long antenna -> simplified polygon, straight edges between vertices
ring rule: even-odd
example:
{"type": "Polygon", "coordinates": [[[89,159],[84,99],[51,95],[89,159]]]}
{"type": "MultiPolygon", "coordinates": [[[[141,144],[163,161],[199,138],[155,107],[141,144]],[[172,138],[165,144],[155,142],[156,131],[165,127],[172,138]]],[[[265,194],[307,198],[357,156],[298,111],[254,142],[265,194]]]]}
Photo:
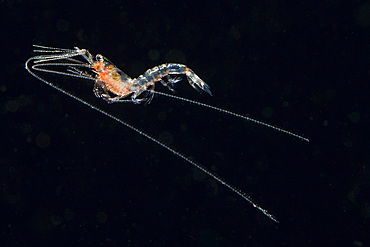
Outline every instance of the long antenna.
{"type": "MultiPolygon", "coordinates": [[[[240,196],[259,210],[265,215],[269,218],[277,223],[280,223],[275,216],[271,214],[265,209],[261,207],[247,194],[241,190],[231,184],[227,182],[212,171],[206,168],[202,165],[193,161],[184,155],[148,134],[126,122],[91,104],[76,96],[46,80],[37,75],[30,70],[29,64],[32,60],[39,59],[37,56],[28,59],[25,64],[25,69],[32,75],[46,84],[66,95],[95,110],[116,121],[150,140],[166,149],[187,162],[199,169],[213,178],[220,183],[228,188],[232,191],[240,196]]],[[[34,65],[30,66],[33,70],[34,65]]],[[[218,110],[215,106],[214,108],[218,110]]],[[[194,103],[190,101],[190,99],[189,102],[194,103]]],[[[198,104],[201,105],[201,103],[198,104]]]]}
{"type": "Polygon", "coordinates": [[[310,140],[306,138],[283,129],[272,125],[252,118],[236,113],[217,107],[203,103],[189,99],[178,96],[165,93],[157,91],[152,91],[153,93],[171,98],[197,105],[211,109],[239,118],[256,123],[256,124],[268,127],[273,129],[287,134],[308,142],[310,140]]]}

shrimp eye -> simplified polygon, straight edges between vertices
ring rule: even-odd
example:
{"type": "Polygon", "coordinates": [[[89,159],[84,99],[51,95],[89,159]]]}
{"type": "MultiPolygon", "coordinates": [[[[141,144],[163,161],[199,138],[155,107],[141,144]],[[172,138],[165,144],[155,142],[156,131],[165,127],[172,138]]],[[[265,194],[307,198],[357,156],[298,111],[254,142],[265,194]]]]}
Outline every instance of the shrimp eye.
{"type": "Polygon", "coordinates": [[[98,54],[96,56],[96,61],[99,62],[103,62],[104,61],[104,57],[102,55],[98,54]]]}

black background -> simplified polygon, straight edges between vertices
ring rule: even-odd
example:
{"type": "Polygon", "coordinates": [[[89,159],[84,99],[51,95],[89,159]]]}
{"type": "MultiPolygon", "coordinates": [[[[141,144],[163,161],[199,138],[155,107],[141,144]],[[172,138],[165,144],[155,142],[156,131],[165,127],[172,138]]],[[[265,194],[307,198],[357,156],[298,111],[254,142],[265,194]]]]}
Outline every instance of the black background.
{"type": "MultiPolygon", "coordinates": [[[[9,1],[1,1],[1,68],[0,97],[1,128],[0,173],[1,197],[0,238],[1,246],[369,246],[370,189],[369,126],[369,45],[370,1],[271,1],[160,2],[152,1],[9,1]],[[213,97],[203,94],[199,95],[184,81],[177,87],[177,95],[197,100],[256,118],[310,138],[307,143],[290,136],[207,109],[157,96],[150,105],[116,104],[108,105],[101,100],[100,105],[137,127],[164,141],[245,191],[277,217],[282,223],[274,223],[241,198],[174,155],[129,129],[47,86],[27,73],[23,64],[32,54],[32,44],[69,48],[77,47],[89,49],[93,54],[101,53],[132,77],[137,77],[147,69],[166,62],[185,63],[212,87],[213,97]]],[[[82,88],[80,80],[75,80],[77,93],[92,95],[92,84],[82,88]]],[[[158,85],[157,90],[167,91],[158,85]]]]}

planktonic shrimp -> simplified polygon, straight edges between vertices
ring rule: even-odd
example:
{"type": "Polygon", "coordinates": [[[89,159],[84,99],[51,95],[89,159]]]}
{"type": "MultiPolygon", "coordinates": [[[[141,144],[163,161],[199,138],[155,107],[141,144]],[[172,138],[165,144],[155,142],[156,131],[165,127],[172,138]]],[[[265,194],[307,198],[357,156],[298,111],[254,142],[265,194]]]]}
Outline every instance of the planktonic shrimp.
{"type": "Polygon", "coordinates": [[[182,101],[194,104],[221,112],[274,129],[308,142],[308,139],[291,132],[257,120],[223,109],[200,102],[154,90],[156,82],[160,82],[171,91],[174,91],[173,86],[181,80],[181,76],[185,76],[191,86],[199,92],[204,91],[211,95],[210,87],[189,68],[185,64],[169,63],[160,65],[148,70],[137,78],[133,79],[119,69],[111,62],[100,54],[93,57],[88,50],[76,47],[73,49],[65,49],[34,45],[37,49],[33,51],[44,54],[31,57],[25,62],[25,68],[30,74],[57,90],[111,118],[136,132],[161,146],[207,174],[240,196],[251,204],[272,220],[278,223],[279,221],[265,209],[259,206],[251,197],[241,190],[229,183],[209,169],[185,156],[164,143],[122,120],[113,115],[73,94],[36,74],[38,72],[42,72],[84,79],[94,81],[94,86],[93,91],[96,97],[101,98],[109,103],[122,102],[138,104],[143,103],[149,103],[155,94],[173,98],[182,101]]]}

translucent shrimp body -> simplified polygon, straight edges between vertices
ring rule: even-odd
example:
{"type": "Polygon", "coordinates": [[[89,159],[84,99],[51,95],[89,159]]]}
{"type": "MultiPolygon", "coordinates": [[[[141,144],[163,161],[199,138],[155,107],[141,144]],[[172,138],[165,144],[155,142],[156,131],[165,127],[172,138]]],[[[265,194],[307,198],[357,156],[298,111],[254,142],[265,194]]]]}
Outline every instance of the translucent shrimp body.
{"type": "Polygon", "coordinates": [[[155,83],[160,82],[166,87],[173,91],[173,85],[182,79],[177,76],[185,75],[193,88],[199,91],[202,90],[211,95],[210,87],[202,80],[190,69],[186,65],[174,63],[169,63],[160,65],[148,70],[137,78],[132,79],[113,64],[100,55],[96,55],[96,60],[93,64],[93,68],[97,74],[94,90],[95,95],[111,103],[123,101],[127,101],[127,97],[130,96],[133,103],[140,103],[144,101],[148,102],[152,99],[155,83]],[[152,92],[149,97],[138,99],[138,97],[144,92],[148,92],[152,92]],[[163,80],[166,76],[167,81],[163,80]]]}

